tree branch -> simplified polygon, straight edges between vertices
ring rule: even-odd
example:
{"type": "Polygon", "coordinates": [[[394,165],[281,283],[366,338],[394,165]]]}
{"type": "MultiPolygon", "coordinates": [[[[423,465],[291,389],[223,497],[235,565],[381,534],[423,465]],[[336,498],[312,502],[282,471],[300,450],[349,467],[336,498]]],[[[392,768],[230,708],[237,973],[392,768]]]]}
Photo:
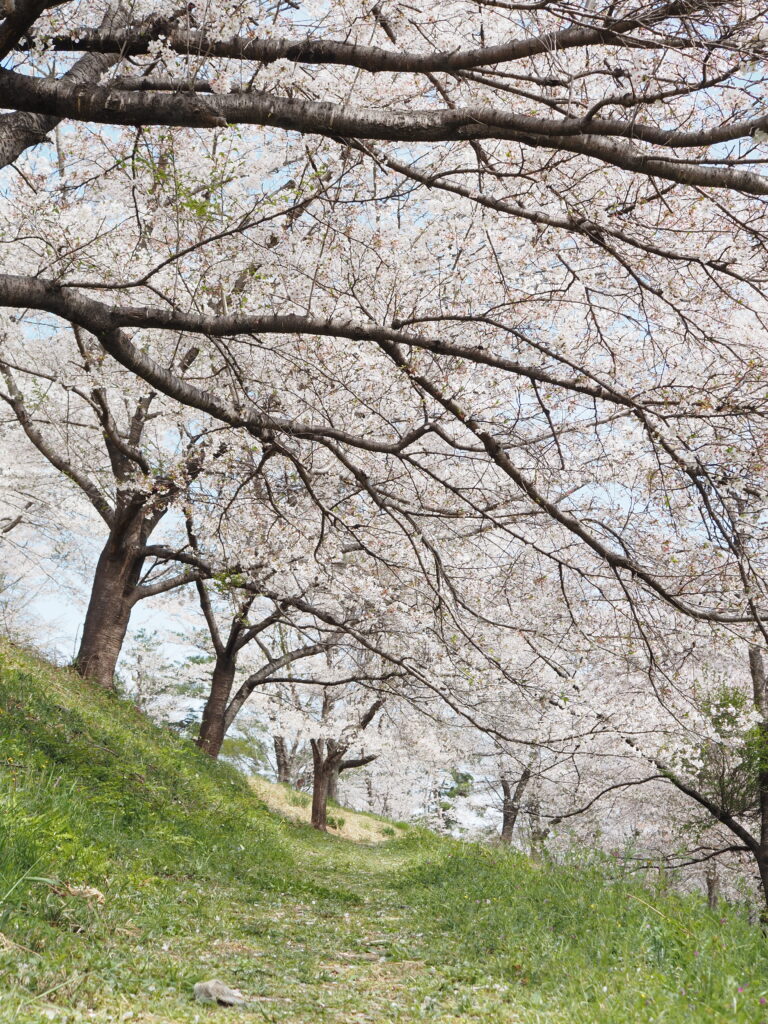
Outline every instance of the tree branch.
{"type": "Polygon", "coordinates": [[[51,444],[35,426],[7,363],[0,361],[0,371],[5,379],[9,395],[0,395],[12,409],[21,428],[38,451],[60,472],[75,483],[85,495],[107,525],[111,527],[114,522],[114,511],[95,483],[60,454],[59,450],[51,444]]]}
{"type": "Polygon", "coordinates": [[[350,769],[364,766],[372,762],[378,758],[379,754],[372,754],[354,758],[346,759],[341,762],[338,769],[341,772],[350,769]]]}
{"type": "Polygon", "coordinates": [[[133,590],[130,599],[130,603],[132,606],[139,601],[152,596],[155,596],[200,580],[202,578],[200,572],[193,572],[178,574],[164,581],[159,582],[155,584],[146,584],[138,586],[133,590]]]}
{"type": "MultiPolygon", "coordinates": [[[[55,115],[18,111],[0,116],[0,168],[13,163],[27,148],[40,144],[60,122],[61,118],[55,115]]],[[[78,60],[62,77],[61,81],[73,84],[98,82],[106,71],[121,59],[119,53],[87,54],[78,60]]],[[[109,10],[102,21],[102,28],[110,28],[120,15],[122,4],[109,10]]],[[[26,2],[22,7],[29,9],[40,5],[26,2]]],[[[43,6],[50,7],[59,5],[51,3],[43,6]]],[[[8,40],[14,30],[9,28],[8,40]]]]}
{"type": "MultiPolygon", "coordinates": [[[[683,15],[691,18],[697,7],[682,0],[652,10],[642,7],[636,15],[614,20],[607,18],[605,27],[574,27],[514,40],[495,46],[422,53],[382,49],[378,47],[310,37],[302,39],[248,39],[236,36],[223,40],[210,37],[205,32],[182,28],[165,18],[152,19],[144,29],[109,32],[102,31],[84,32],[80,37],[56,36],[49,43],[56,49],[70,51],[81,50],[137,56],[147,54],[152,44],[162,33],[166,47],[180,54],[258,62],[268,64],[281,60],[312,64],[349,66],[372,72],[394,72],[409,73],[452,72],[512,62],[542,54],[590,46],[627,46],[626,33],[639,28],[646,28],[683,15]]],[[[646,45],[661,48],[675,44],[672,39],[647,40],[646,45]]],[[[722,1],[698,6],[708,13],[713,7],[722,6],[722,1]]],[[[692,44],[692,40],[679,41],[680,46],[692,44]]],[[[719,42],[714,38],[708,43],[712,48],[719,42]]]]}
{"type": "Polygon", "coordinates": [[[432,142],[504,139],[529,147],[572,152],[618,168],[694,186],[722,188],[753,195],[768,195],[768,181],[759,173],[681,161],[665,151],[671,147],[699,148],[747,137],[768,128],[768,115],[700,132],[677,132],[640,124],[635,120],[566,118],[554,120],[483,105],[423,111],[371,109],[323,101],[298,99],[255,91],[207,96],[197,93],[143,93],[68,81],[34,78],[0,68],[0,106],[34,114],[105,123],[142,126],[161,125],[201,128],[224,127],[234,124],[248,124],[334,138],[432,142]],[[661,155],[638,148],[634,140],[665,148],[661,155]]]}
{"type": "Polygon", "coordinates": [[[328,649],[328,643],[319,643],[305,646],[285,654],[269,661],[245,680],[232,698],[227,708],[224,719],[225,731],[229,728],[241,708],[255,688],[263,682],[267,682],[272,674],[279,669],[296,661],[322,653],[328,649]]]}

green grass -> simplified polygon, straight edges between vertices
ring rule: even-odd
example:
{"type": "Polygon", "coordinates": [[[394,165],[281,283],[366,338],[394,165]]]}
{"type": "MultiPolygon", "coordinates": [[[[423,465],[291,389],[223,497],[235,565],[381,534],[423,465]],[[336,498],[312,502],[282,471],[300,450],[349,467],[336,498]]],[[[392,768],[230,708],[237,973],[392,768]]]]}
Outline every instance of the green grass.
{"type": "Polygon", "coordinates": [[[211,762],[189,744],[145,721],[131,706],[9,646],[0,644],[0,1022],[134,1022],[184,1024],[224,1021],[319,1022],[519,1022],[525,1024],[768,1023],[767,940],[734,908],[709,911],[701,899],[654,891],[613,877],[609,868],[583,862],[555,867],[497,849],[448,841],[418,829],[392,829],[392,840],[370,848],[320,834],[270,815],[235,771],[211,762]],[[201,1007],[190,999],[193,982],[215,975],[253,995],[253,1007],[240,1011],[201,1007]]]}

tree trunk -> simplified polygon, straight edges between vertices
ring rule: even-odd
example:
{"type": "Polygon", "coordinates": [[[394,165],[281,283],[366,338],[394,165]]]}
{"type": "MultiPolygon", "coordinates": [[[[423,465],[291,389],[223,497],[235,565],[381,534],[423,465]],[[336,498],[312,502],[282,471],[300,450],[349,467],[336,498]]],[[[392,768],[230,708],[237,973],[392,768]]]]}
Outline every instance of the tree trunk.
{"type": "Polygon", "coordinates": [[[720,883],[718,870],[716,862],[711,862],[707,869],[706,876],[707,895],[708,907],[713,910],[717,907],[719,899],[720,883]]]}
{"type": "Polygon", "coordinates": [[[502,842],[510,844],[519,812],[520,802],[531,776],[531,770],[526,766],[513,792],[510,780],[506,778],[500,779],[503,793],[503,805],[502,809],[503,815],[502,828],[500,838],[502,842]]]}
{"type": "Polygon", "coordinates": [[[286,736],[272,736],[272,744],[274,747],[274,762],[278,771],[278,781],[287,784],[291,782],[291,770],[288,763],[288,753],[286,750],[286,736]]]}
{"type": "Polygon", "coordinates": [[[331,768],[329,773],[328,790],[328,799],[338,803],[338,791],[340,772],[338,765],[335,769],[331,768]]]}
{"type": "Polygon", "coordinates": [[[199,748],[214,758],[218,758],[227,729],[226,714],[229,698],[233,687],[236,669],[236,656],[226,647],[217,654],[210,690],[204,709],[199,732],[196,742],[199,748]]]}
{"type": "Polygon", "coordinates": [[[757,863],[760,879],[760,889],[764,904],[759,916],[760,922],[764,929],[768,929],[768,858],[763,851],[757,858],[757,863]]]}
{"type": "Polygon", "coordinates": [[[106,689],[114,689],[114,672],[128,627],[133,605],[134,593],[140,578],[144,557],[135,553],[144,543],[140,534],[142,517],[128,529],[115,525],[98,560],[75,667],[78,673],[106,689]]]}
{"type": "Polygon", "coordinates": [[[292,785],[294,772],[296,768],[296,744],[294,744],[293,753],[289,754],[285,736],[272,736],[272,743],[274,747],[274,760],[275,764],[278,769],[278,781],[283,782],[287,785],[292,785]]]}
{"type": "Polygon", "coordinates": [[[312,740],[311,743],[313,762],[313,783],[311,817],[311,826],[321,831],[327,831],[327,803],[330,779],[332,768],[332,757],[324,756],[325,744],[323,740],[312,740]]]}
{"type": "MultiPolygon", "coordinates": [[[[375,760],[377,755],[363,755],[345,760],[344,756],[349,748],[349,744],[331,739],[310,739],[313,762],[313,791],[311,825],[319,830],[327,832],[327,802],[332,790],[337,793],[338,777],[341,771],[366,765],[375,760]]],[[[359,729],[364,730],[371,722],[385,701],[379,697],[362,715],[359,722],[359,729]]]]}
{"type": "Polygon", "coordinates": [[[539,799],[529,802],[529,815],[531,827],[531,858],[537,861],[542,859],[544,845],[549,833],[549,827],[542,822],[539,799]]]}
{"type": "Polygon", "coordinates": [[[501,782],[503,796],[502,811],[502,827],[500,835],[501,841],[508,844],[512,842],[512,836],[517,815],[517,811],[512,802],[512,790],[510,781],[502,777],[501,782]]]}

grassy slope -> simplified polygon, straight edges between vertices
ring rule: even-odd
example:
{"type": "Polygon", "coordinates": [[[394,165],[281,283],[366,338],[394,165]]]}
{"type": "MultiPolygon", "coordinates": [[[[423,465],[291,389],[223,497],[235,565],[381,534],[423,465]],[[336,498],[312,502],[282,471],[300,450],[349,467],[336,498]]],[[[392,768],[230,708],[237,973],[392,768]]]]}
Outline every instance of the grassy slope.
{"type": "Polygon", "coordinates": [[[411,829],[406,836],[375,845],[354,844],[270,814],[240,777],[143,720],[129,705],[90,690],[78,679],[0,644],[0,1021],[191,1022],[242,1021],[311,1022],[516,1021],[532,1024],[627,1024],[634,1022],[768,1022],[768,960],[764,936],[733,911],[709,912],[700,901],[608,881],[594,869],[542,867],[504,851],[458,844],[411,829]],[[254,1007],[238,1011],[200,1007],[190,999],[193,982],[214,975],[253,994],[254,1007]]]}

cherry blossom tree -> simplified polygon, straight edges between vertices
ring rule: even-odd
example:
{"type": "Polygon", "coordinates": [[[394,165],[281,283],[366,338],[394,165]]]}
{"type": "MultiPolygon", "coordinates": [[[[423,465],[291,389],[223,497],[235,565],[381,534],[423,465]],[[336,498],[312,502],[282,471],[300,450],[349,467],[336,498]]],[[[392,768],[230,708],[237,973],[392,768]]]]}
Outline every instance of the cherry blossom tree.
{"type": "MultiPolygon", "coordinates": [[[[109,533],[77,663],[107,686],[134,602],[204,578],[229,582],[244,603],[217,634],[217,722],[232,705],[231,657],[263,620],[249,617],[260,601],[314,634],[342,632],[348,645],[394,670],[414,707],[437,706],[499,747],[510,825],[531,749],[548,750],[559,768],[535,783],[542,821],[579,817],[583,758],[628,759],[643,715],[654,706],[654,734],[665,731],[666,699],[657,676],[674,632],[718,627],[736,644],[766,645],[766,177],[766,13],[760,5],[732,2],[510,3],[462,0],[379,4],[235,0],[203,8],[146,2],[48,3],[18,0],[0,24],[0,155],[3,163],[2,396],[23,436],[85,496],[109,533]],[[199,545],[179,528],[192,518],[199,545]],[[568,800],[549,799],[570,778],[568,800]],[[163,521],[167,543],[151,543],[163,521]]],[[[638,780],[630,771],[614,782],[595,775],[586,798],[638,780]]],[[[683,671],[680,698],[703,711],[683,671]]]]}
{"type": "MultiPolygon", "coordinates": [[[[327,831],[327,801],[338,799],[338,781],[341,773],[368,765],[379,757],[379,750],[364,749],[365,734],[387,702],[386,691],[377,693],[371,680],[362,688],[359,681],[345,682],[326,658],[318,658],[310,669],[311,675],[304,677],[300,688],[292,680],[261,687],[257,705],[260,713],[265,716],[275,740],[279,768],[287,743],[295,750],[303,745],[308,747],[311,754],[312,801],[311,824],[320,831],[327,831]]],[[[338,661],[348,662],[350,657],[339,658],[336,651],[338,661]]]]}
{"type": "MultiPolygon", "coordinates": [[[[225,633],[220,629],[206,585],[197,580],[198,595],[215,653],[215,663],[197,740],[198,746],[213,757],[218,757],[225,737],[244,705],[255,689],[281,676],[287,667],[325,651],[335,641],[314,628],[315,637],[298,636],[294,644],[286,640],[286,629],[280,629],[278,625],[285,617],[279,608],[273,607],[254,617],[250,614],[256,600],[256,594],[247,594],[238,601],[225,633]],[[252,663],[242,681],[235,685],[238,661],[243,650],[249,643],[258,646],[261,655],[255,668],[252,663]]],[[[294,635],[301,632],[294,627],[291,631],[294,635]]]]}
{"type": "MultiPolygon", "coordinates": [[[[550,2],[532,10],[456,2],[422,7],[304,4],[301,11],[236,2],[201,12],[134,5],[22,4],[6,21],[2,83],[9,151],[29,162],[12,186],[14,223],[43,224],[51,188],[72,212],[60,245],[23,244],[17,272],[0,282],[7,308],[41,310],[91,332],[107,352],[165,394],[250,433],[261,445],[284,444],[301,467],[321,452],[390,518],[419,517],[431,486],[443,516],[463,514],[505,533],[510,500],[534,523],[548,529],[564,572],[590,576],[621,599],[652,593],[694,616],[739,619],[751,615],[733,546],[731,493],[760,473],[751,411],[759,401],[761,356],[743,338],[763,325],[759,214],[766,183],[752,166],[760,152],[759,83],[749,68],[764,52],[759,12],[743,4],[622,6],[606,14],[550,2]],[[712,594],[708,588],[709,550],[695,524],[702,518],[732,571],[712,594]],[[170,355],[179,332],[201,352],[194,384],[183,376],[170,355]],[[66,118],[55,157],[26,150],[59,118],[66,118]],[[80,60],[104,60],[102,69],[82,81],[80,60]],[[86,131],[85,121],[114,125],[108,132],[86,131]],[[49,76],[54,58],[65,74],[49,76]]],[[[755,555],[748,570],[760,590],[761,570],[755,555]]]]}
{"type": "Polygon", "coordinates": [[[110,687],[133,607],[138,602],[194,581],[200,570],[181,567],[167,571],[173,561],[164,545],[152,547],[152,536],[201,471],[207,454],[205,431],[190,432],[182,416],[174,422],[166,408],[152,406],[157,395],[136,378],[104,366],[100,350],[78,329],[64,340],[74,344],[51,345],[49,340],[19,339],[18,349],[7,345],[0,362],[4,386],[0,393],[30,445],[86,498],[108,532],[96,566],[76,663],[77,669],[103,687],[110,687]]]}
{"type": "MultiPolygon", "coordinates": [[[[689,838],[682,848],[664,859],[674,865],[741,861],[748,874],[755,870],[764,904],[768,907],[768,803],[766,799],[766,678],[763,649],[755,643],[745,652],[742,642],[720,636],[716,656],[701,643],[701,651],[688,658],[684,668],[678,672],[674,692],[669,684],[653,719],[646,718],[646,728],[641,731],[625,717],[622,734],[625,744],[656,770],[656,778],[675,789],[685,809],[677,812],[687,827],[689,838]],[[656,729],[648,728],[655,719],[656,729]]],[[[619,712],[611,721],[617,723],[619,712]]]]}
{"type": "Polygon", "coordinates": [[[359,717],[344,729],[339,738],[335,739],[321,735],[310,740],[313,763],[313,779],[311,821],[313,827],[322,831],[327,831],[327,803],[329,798],[335,798],[337,783],[341,772],[367,765],[376,758],[376,754],[362,752],[359,756],[347,756],[360,735],[371,723],[384,704],[384,698],[377,697],[363,710],[359,717]]]}

